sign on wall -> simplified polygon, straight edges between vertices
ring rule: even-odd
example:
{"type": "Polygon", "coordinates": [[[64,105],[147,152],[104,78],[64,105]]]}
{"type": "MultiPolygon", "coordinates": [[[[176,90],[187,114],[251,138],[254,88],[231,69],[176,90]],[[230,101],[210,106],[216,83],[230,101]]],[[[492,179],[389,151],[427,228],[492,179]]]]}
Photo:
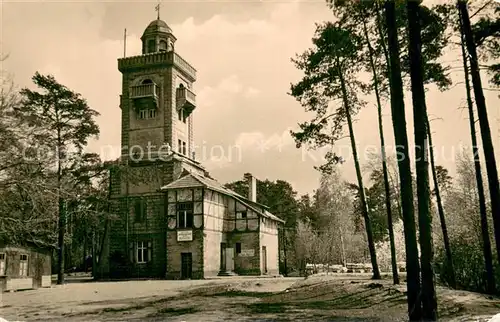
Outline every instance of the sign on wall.
{"type": "Polygon", "coordinates": [[[242,249],[240,254],[238,255],[241,257],[252,257],[256,254],[255,253],[254,249],[242,249]]]}
{"type": "Polygon", "coordinates": [[[178,230],[177,233],[177,241],[192,241],[193,239],[193,235],[192,230],[178,230]]]}

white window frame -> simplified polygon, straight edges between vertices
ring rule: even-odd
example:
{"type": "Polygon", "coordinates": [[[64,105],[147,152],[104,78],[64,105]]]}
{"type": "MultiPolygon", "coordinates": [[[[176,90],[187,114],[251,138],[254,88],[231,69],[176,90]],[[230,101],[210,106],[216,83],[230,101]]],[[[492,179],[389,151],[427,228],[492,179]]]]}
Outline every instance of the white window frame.
{"type": "Polygon", "coordinates": [[[28,268],[29,268],[28,264],[29,262],[29,258],[27,254],[20,254],[19,269],[19,276],[28,276],[28,268]],[[24,258],[26,259],[23,259],[24,258]]]}
{"type": "Polygon", "coordinates": [[[189,213],[192,217],[193,215],[193,226],[194,224],[194,215],[192,210],[178,210],[177,213],[177,228],[184,229],[194,228],[191,226],[192,227],[188,227],[187,222],[187,216],[189,213]],[[184,219],[184,224],[182,227],[180,224],[180,219],[181,215],[184,219]]]}
{"type": "Polygon", "coordinates": [[[136,255],[137,263],[142,264],[147,263],[146,259],[145,261],[145,257],[147,257],[148,253],[148,243],[146,242],[140,241],[142,242],[137,242],[136,253],[136,255]],[[143,255],[140,258],[139,254],[143,255]]]}
{"type": "Polygon", "coordinates": [[[6,265],[6,254],[4,253],[0,253],[0,276],[5,275],[6,265]]]}
{"type": "Polygon", "coordinates": [[[154,109],[149,109],[148,112],[148,118],[152,119],[156,117],[156,110],[154,109]]]}

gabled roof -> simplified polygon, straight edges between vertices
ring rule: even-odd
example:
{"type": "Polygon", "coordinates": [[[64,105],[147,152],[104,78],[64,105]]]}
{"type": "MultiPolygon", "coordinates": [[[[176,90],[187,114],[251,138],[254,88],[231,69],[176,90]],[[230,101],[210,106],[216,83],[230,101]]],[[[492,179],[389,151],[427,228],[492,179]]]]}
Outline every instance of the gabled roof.
{"type": "Polygon", "coordinates": [[[284,223],[285,221],[267,211],[269,207],[253,202],[247,198],[231,190],[226,188],[221,184],[217,181],[209,177],[199,175],[194,173],[190,173],[174,181],[167,185],[162,187],[160,190],[178,189],[200,187],[204,187],[213,190],[231,197],[237,200],[262,216],[270,219],[284,223]]]}

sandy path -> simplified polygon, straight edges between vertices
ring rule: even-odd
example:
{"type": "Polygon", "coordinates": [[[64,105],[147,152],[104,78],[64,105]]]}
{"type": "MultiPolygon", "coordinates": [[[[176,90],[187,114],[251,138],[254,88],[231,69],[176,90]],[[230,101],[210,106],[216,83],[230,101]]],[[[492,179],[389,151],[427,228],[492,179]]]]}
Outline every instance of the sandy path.
{"type": "MultiPolygon", "coordinates": [[[[368,276],[314,276],[307,279],[299,278],[227,278],[215,280],[180,281],[140,281],[68,284],[62,287],[4,294],[0,316],[10,321],[18,320],[99,321],[182,321],[186,322],[209,321],[247,321],[251,320],[282,321],[391,321],[407,321],[405,285],[393,286],[390,280],[370,281],[368,276]]],[[[459,291],[438,287],[438,292],[440,321],[487,321],[494,315],[500,312],[500,299],[469,292],[459,291]]]]}
{"type": "Polygon", "coordinates": [[[89,320],[80,316],[87,312],[105,311],[109,313],[127,311],[124,309],[139,306],[148,306],[144,304],[159,299],[170,298],[190,289],[200,287],[208,289],[218,285],[235,284],[246,284],[250,281],[262,281],[266,280],[273,281],[273,283],[266,283],[268,292],[278,292],[292,285],[298,279],[274,279],[252,278],[232,278],[209,280],[174,281],[159,280],[139,281],[70,283],[63,286],[54,286],[50,288],[0,294],[0,316],[10,321],[22,319],[23,320],[52,320],[60,318],[75,320],[89,320]]]}

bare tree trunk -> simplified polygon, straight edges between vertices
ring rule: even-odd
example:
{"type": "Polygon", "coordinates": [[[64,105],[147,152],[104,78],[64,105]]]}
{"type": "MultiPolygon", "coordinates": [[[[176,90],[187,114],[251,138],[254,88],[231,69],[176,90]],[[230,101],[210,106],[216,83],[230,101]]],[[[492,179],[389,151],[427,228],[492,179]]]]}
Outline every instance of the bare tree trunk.
{"type": "Polygon", "coordinates": [[[366,24],[366,19],[363,17],[363,28],[365,37],[369,51],[370,65],[371,69],[372,69],[374,89],[377,103],[378,121],[381,150],[382,165],[385,193],[385,202],[387,215],[391,257],[391,262],[393,278],[393,284],[400,284],[399,278],[397,264],[394,234],[391,201],[390,188],[388,174],[386,155],[385,142],[383,129],[382,110],[379,88],[378,76],[377,73],[374,60],[374,53],[371,44],[366,24]]]}
{"type": "MultiPolygon", "coordinates": [[[[485,261],[485,266],[487,286],[486,287],[488,293],[492,294],[496,293],[496,284],[494,274],[492,259],[491,241],[490,240],[485,197],[480,159],[475,127],[475,121],[469,76],[468,66],[463,34],[461,36],[461,46],[463,65],[465,77],[465,83],[469,117],[473,155],[475,168],[475,172],[478,195],[478,200],[480,212],[482,239],[483,253],[485,261]]],[[[461,22],[459,26],[463,26],[461,22]]]]}
{"type": "Polygon", "coordinates": [[[431,169],[433,178],[437,204],[440,221],[443,237],[444,246],[447,259],[448,271],[450,275],[450,285],[452,288],[456,288],[456,280],[454,267],[449,238],[446,221],[444,210],[442,203],[439,185],[437,178],[436,168],[435,164],[431,130],[429,120],[427,120],[429,143],[429,150],[431,165],[431,169]]]}
{"type": "Polygon", "coordinates": [[[345,267],[346,267],[346,257],[344,243],[342,231],[340,229],[340,234],[341,252],[341,258],[342,266],[345,267]]]}
{"type": "Polygon", "coordinates": [[[409,321],[420,321],[422,316],[420,293],[420,269],[416,233],[414,212],[413,195],[412,178],[409,154],[408,142],[403,91],[403,84],[401,75],[399,46],[397,33],[394,1],[385,1],[385,11],[388,35],[389,66],[392,119],[398,159],[401,195],[405,241],[406,266],[407,274],[408,306],[409,321]]]}
{"type": "MultiPolygon", "coordinates": [[[[96,279],[98,263],[97,260],[97,253],[96,236],[95,232],[92,232],[92,269],[92,276],[95,280],[96,279]]],[[[97,240],[99,240],[98,237],[97,240]]]]}
{"type": "Polygon", "coordinates": [[[351,113],[345,81],[342,74],[342,69],[339,62],[337,60],[337,64],[339,71],[339,77],[341,84],[343,99],[343,103],[345,108],[351,144],[353,152],[353,157],[355,165],[361,203],[362,211],[365,223],[365,227],[367,235],[369,249],[373,272],[372,279],[381,279],[381,277],[377,261],[376,252],[372,229],[369,215],[360,166],[358,158],[353,126],[352,124],[351,113]]]}
{"type": "Polygon", "coordinates": [[[429,172],[427,138],[427,116],[424,85],[423,80],[423,69],[421,53],[420,6],[420,1],[407,1],[409,44],[409,51],[411,84],[414,118],[416,171],[418,206],[419,229],[420,235],[422,287],[422,307],[423,311],[422,318],[426,321],[437,321],[437,299],[435,289],[435,278],[432,264],[433,260],[432,219],[430,208],[429,172]]]}
{"type": "Polygon", "coordinates": [[[486,167],[489,186],[491,207],[491,211],[493,219],[495,238],[498,258],[500,259],[500,189],[496,161],[487,112],[485,98],[483,92],[475,43],[474,42],[468,10],[466,1],[460,0],[457,2],[462,26],[462,31],[465,39],[470,61],[471,73],[475,99],[477,107],[480,128],[486,167]]]}
{"type": "Polygon", "coordinates": [[[57,174],[58,196],[58,258],[58,267],[57,284],[60,285],[64,284],[64,272],[65,266],[64,241],[66,226],[66,216],[64,206],[64,201],[61,194],[62,176],[62,158],[63,154],[61,140],[61,134],[59,128],[57,132],[58,149],[57,154],[57,174]]]}
{"type": "Polygon", "coordinates": [[[283,239],[284,241],[283,246],[284,264],[284,276],[286,277],[288,276],[287,263],[287,240],[286,231],[286,227],[284,227],[283,230],[283,239]]]}
{"type": "Polygon", "coordinates": [[[88,269],[87,264],[87,258],[88,244],[87,231],[87,227],[85,224],[85,233],[83,237],[84,237],[83,250],[83,268],[85,273],[86,273],[88,269]]]}

